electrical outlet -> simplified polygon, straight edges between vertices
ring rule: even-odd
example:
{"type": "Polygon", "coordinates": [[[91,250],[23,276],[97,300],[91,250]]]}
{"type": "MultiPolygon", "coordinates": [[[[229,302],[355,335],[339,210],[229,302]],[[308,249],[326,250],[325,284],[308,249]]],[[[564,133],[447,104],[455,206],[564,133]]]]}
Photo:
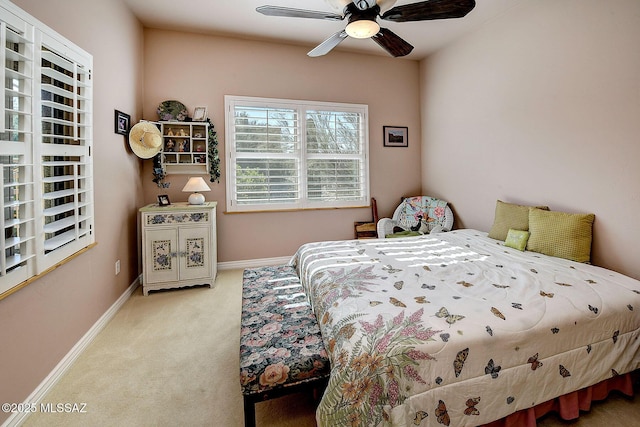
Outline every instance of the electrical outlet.
{"type": "Polygon", "coordinates": [[[120,260],[117,260],[115,264],[115,273],[117,276],[120,272],[121,265],[120,264],[120,260]]]}

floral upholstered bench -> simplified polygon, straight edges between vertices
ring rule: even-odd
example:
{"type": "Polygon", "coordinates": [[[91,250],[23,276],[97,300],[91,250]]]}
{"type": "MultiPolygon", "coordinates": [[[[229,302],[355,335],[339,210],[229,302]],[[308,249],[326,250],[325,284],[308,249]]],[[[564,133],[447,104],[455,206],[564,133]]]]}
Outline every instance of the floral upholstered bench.
{"type": "Polygon", "coordinates": [[[244,270],[240,347],[240,380],[244,400],[245,426],[255,426],[255,403],[308,389],[324,389],[328,381],[330,366],[317,321],[301,285],[295,269],[291,266],[283,265],[248,269],[244,270]]]}

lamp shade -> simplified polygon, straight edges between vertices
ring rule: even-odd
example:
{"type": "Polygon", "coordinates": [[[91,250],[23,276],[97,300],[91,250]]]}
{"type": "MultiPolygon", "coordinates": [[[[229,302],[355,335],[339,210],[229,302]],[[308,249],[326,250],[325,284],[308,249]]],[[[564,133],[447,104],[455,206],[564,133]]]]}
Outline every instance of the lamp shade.
{"type": "Polygon", "coordinates": [[[190,177],[187,183],[182,190],[184,192],[189,192],[193,193],[189,197],[189,204],[194,204],[198,205],[204,203],[205,199],[203,195],[199,192],[206,191],[211,191],[210,187],[206,183],[202,177],[190,177]]]}

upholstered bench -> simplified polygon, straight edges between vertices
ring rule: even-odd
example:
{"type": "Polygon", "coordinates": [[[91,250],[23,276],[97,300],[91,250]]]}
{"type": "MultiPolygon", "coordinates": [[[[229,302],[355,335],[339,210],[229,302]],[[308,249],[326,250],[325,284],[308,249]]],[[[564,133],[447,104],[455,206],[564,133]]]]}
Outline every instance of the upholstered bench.
{"type": "Polygon", "coordinates": [[[328,381],[330,365],[315,315],[312,311],[294,268],[286,265],[248,269],[244,270],[240,347],[240,380],[244,400],[245,426],[255,426],[255,403],[308,389],[324,389],[328,381]]]}

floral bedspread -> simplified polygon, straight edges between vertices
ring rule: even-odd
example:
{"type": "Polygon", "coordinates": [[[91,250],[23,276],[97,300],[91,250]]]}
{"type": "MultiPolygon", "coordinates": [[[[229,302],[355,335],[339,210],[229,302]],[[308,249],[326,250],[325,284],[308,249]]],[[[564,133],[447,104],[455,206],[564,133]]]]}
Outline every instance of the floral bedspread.
{"type": "Polygon", "coordinates": [[[302,245],[292,259],[317,317],[332,368],[329,384],[316,413],[319,426],[377,425],[426,426],[477,426],[640,367],[640,281],[599,267],[512,249],[476,230],[459,230],[447,233],[398,239],[321,242],[302,245]]]}

